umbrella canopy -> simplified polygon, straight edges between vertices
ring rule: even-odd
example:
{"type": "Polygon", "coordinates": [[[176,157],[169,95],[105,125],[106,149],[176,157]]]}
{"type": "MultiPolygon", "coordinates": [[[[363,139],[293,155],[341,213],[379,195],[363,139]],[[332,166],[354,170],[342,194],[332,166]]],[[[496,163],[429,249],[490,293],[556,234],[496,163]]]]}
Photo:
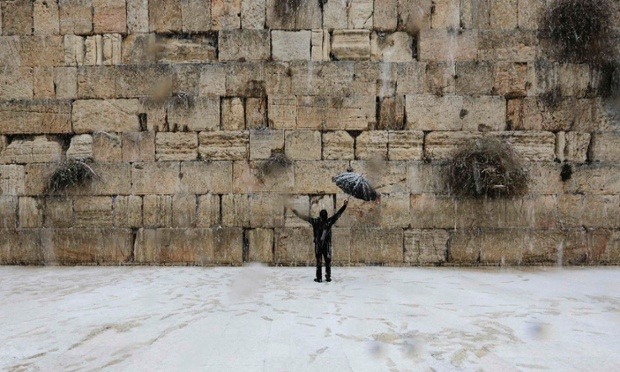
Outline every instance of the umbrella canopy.
{"type": "Polygon", "coordinates": [[[373,201],[377,199],[377,194],[368,180],[364,178],[361,174],[352,171],[348,171],[331,178],[336,185],[346,193],[358,199],[366,201],[373,201]]]}

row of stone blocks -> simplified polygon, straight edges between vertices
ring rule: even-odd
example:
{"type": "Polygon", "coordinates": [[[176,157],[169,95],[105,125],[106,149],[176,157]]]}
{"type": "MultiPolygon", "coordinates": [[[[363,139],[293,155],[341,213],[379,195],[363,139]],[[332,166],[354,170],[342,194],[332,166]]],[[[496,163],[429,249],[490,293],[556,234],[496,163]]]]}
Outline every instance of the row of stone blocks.
{"type": "MultiPolygon", "coordinates": [[[[315,262],[311,228],[247,229],[236,228],[194,229],[88,229],[24,229],[14,230],[0,229],[0,264],[109,265],[159,264],[164,265],[240,265],[246,262],[261,262],[278,265],[311,265],[315,262]]],[[[337,265],[378,264],[401,265],[557,265],[620,264],[620,230],[519,230],[505,229],[483,230],[458,230],[378,229],[365,227],[358,229],[335,228],[333,232],[334,245],[333,262],[337,265]]]]}
{"type": "Polygon", "coordinates": [[[2,34],[86,34],[106,32],[133,33],[153,31],[162,32],[198,32],[233,29],[302,29],[325,28],[373,29],[380,31],[406,30],[412,32],[422,29],[467,28],[503,30],[522,29],[537,29],[547,0],[504,0],[490,1],[468,0],[360,0],[338,1],[302,0],[195,0],[186,1],[164,0],[8,0],[1,3],[2,34]]]}
{"type": "MultiPolygon", "coordinates": [[[[139,228],[210,228],[221,227],[267,228],[302,227],[307,225],[290,211],[294,208],[307,215],[317,216],[322,208],[332,213],[349,197],[343,194],[325,195],[287,195],[267,193],[252,194],[198,195],[191,194],[155,195],[51,197],[24,197],[0,196],[0,228],[139,228]]],[[[381,202],[373,203],[352,202],[347,213],[337,222],[336,227],[373,228],[457,229],[462,230],[480,228],[567,229],[584,227],[590,229],[603,228],[620,229],[620,195],[586,195],[572,194],[550,195],[534,195],[508,200],[461,200],[430,194],[391,193],[382,195],[381,202]]]]}

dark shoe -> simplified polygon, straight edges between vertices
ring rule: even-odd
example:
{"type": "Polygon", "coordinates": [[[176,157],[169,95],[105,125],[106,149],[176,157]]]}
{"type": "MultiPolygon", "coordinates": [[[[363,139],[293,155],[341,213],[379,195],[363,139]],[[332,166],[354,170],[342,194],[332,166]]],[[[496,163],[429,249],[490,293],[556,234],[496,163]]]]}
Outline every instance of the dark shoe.
{"type": "Polygon", "coordinates": [[[326,278],[326,282],[330,282],[333,280],[330,278],[326,278]]]}
{"type": "Polygon", "coordinates": [[[320,283],[322,282],[322,279],[318,278],[315,278],[314,281],[320,283]]]}

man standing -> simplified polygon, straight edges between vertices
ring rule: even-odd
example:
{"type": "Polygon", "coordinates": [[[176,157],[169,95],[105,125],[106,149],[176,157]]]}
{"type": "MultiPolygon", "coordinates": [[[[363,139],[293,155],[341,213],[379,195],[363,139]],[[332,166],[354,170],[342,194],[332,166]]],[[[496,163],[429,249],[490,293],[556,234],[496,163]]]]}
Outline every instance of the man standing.
{"type": "Polygon", "coordinates": [[[308,222],[312,225],[314,239],[316,263],[316,278],[313,280],[317,282],[322,282],[322,258],[325,258],[326,272],[326,281],[331,283],[331,279],[332,237],[331,228],[341,216],[347,207],[348,203],[348,199],[336,214],[329,218],[326,209],[321,210],[318,218],[314,218],[301,214],[297,210],[293,210],[293,213],[300,218],[308,222]]]}

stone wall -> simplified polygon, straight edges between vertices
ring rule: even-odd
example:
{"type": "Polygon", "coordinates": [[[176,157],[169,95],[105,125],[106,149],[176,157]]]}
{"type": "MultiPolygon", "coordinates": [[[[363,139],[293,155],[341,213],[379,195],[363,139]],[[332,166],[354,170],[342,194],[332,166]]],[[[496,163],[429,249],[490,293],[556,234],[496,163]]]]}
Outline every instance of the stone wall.
{"type": "MultiPolygon", "coordinates": [[[[250,260],[280,265],[307,265],[313,260],[310,228],[284,208],[287,203],[308,214],[340,207],[346,198],[330,180],[349,166],[369,176],[381,194],[380,203],[353,202],[334,230],[334,260],[339,264],[441,265],[581,264],[620,263],[620,116],[600,94],[601,76],[598,67],[554,61],[537,29],[546,0],[76,0],[1,0],[0,17],[0,264],[158,264],[237,265],[250,260]],[[517,199],[476,201],[451,198],[443,180],[444,162],[465,140],[491,136],[508,142],[525,161],[532,179],[528,195],[517,199]],[[65,196],[46,195],[45,184],[59,161],[92,158],[92,167],[99,177],[86,187],[72,190],[65,196]],[[286,171],[265,176],[259,170],[274,149],[282,149],[293,163],[286,171]],[[565,182],[559,173],[569,165],[573,173],[565,182]]],[[[616,7],[609,10],[620,28],[620,13],[616,7]]]]}

